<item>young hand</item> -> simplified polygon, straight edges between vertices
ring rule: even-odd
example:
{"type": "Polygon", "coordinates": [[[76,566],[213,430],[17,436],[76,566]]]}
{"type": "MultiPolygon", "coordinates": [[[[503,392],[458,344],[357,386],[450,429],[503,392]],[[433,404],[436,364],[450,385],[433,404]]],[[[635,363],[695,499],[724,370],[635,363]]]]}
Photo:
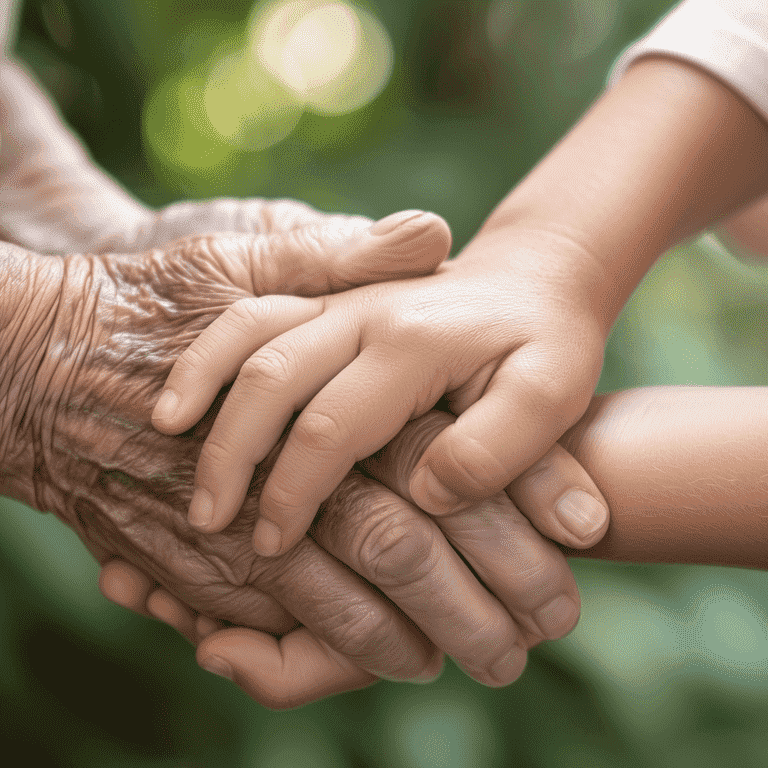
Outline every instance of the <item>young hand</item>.
{"type": "MultiPolygon", "coordinates": [[[[172,434],[187,430],[202,417],[222,387],[236,378],[205,444],[197,468],[189,522],[205,531],[221,531],[238,514],[255,467],[275,444],[295,411],[303,409],[264,487],[254,539],[255,548],[264,555],[286,552],[307,530],[318,509],[356,462],[374,453],[392,439],[409,420],[425,413],[445,394],[459,419],[431,441],[410,479],[410,492],[419,505],[432,514],[447,514],[498,492],[544,455],[586,409],[600,373],[605,335],[591,308],[589,279],[576,283],[570,274],[590,275],[589,257],[563,237],[504,228],[482,232],[457,260],[442,265],[433,276],[366,286],[337,295],[308,299],[266,297],[238,302],[211,324],[178,359],[165,385],[179,400],[173,415],[157,407],[152,420],[158,430],[172,434]],[[553,248],[558,251],[560,268],[539,274],[539,263],[545,248],[550,266],[553,248]]],[[[557,482],[564,486],[562,495],[554,500],[554,512],[578,538],[603,525],[608,514],[598,490],[570,456],[557,482]]]]}

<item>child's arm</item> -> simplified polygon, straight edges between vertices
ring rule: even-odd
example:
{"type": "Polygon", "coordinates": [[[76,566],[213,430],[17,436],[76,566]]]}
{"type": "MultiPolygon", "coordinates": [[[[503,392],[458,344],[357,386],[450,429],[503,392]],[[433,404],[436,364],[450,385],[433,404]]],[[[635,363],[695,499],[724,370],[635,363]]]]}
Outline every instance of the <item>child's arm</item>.
{"type": "Polygon", "coordinates": [[[597,482],[611,508],[611,523],[601,543],[587,550],[567,550],[567,555],[616,560],[713,564],[768,569],[768,387],[654,387],[596,396],[582,420],[560,440],[597,482]]]}
{"type": "MultiPolygon", "coordinates": [[[[222,348],[218,373],[232,375],[245,363],[217,419],[199,463],[191,515],[206,530],[222,529],[237,513],[255,465],[270,451],[295,409],[303,409],[265,486],[256,538],[263,554],[286,551],[305,531],[318,508],[355,462],[386,444],[406,422],[429,409],[446,392],[460,418],[428,447],[412,479],[411,494],[426,511],[439,514],[499,491],[545,453],[586,408],[599,375],[605,339],[624,302],[656,257],[673,243],[768,191],[768,126],[747,103],[720,82],[695,67],[670,59],[647,58],[637,62],[501,205],[462,254],[430,278],[365,288],[314,302],[313,319],[272,341],[264,320],[249,332],[256,343],[222,348]],[[272,523],[271,547],[264,546],[265,523],[272,523]],[[426,482],[424,467],[439,484],[426,482]]],[[[192,345],[167,381],[182,402],[173,419],[154,419],[163,431],[179,432],[195,423],[210,405],[201,399],[200,375],[194,375],[200,349],[192,345]]],[[[227,318],[207,336],[232,339],[232,327],[243,329],[242,318],[227,318]]]]}
{"type": "Polygon", "coordinates": [[[717,230],[717,234],[724,244],[737,255],[756,261],[768,262],[768,196],[757,200],[724,221],[717,230]]]}

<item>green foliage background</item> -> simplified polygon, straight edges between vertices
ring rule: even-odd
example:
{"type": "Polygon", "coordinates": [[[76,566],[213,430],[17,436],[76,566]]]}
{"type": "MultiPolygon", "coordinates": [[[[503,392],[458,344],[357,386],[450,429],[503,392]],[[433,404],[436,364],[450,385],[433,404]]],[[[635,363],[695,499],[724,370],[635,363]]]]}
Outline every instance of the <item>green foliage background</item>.
{"type": "MultiPolygon", "coordinates": [[[[191,768],[220,766],[272,768],[567,766],[571,768],[764,765],[768,754],[768,636],[766,614],[768,579],[764,573],[706,567],[620,565],[572,560],[584,601],[581,623],[567,639],[534,650],[522,680],[505,690],[486,690],[450,666],[438,682],[426,687],[386,683],[286,713],[271,713],[195,666],[192,649],[167,628],[111,606],[97,593],[97,568],[76,539],[53,519],[31,514],[15,502],[3,501],[0,513],[0,732],[4,751],[26,765],[86,768],[191,768]]],[[[237,43],[253,3],[247,0],[27,0],[16,51],[40,76],[99,162],[147,203],[158,205],[182,198],[227,195],[301,198],[319,207],[379,217],[403,207],[435,210],[452,223],[457,253],[497,202],[564,133],[602,88],[612,60],[670,7],[670,0],[466,0],[372,0],[363,5],[382,21],[394,42],[394,75],[381,95],[365,108],[341,117],[304,116],[288,139],[263,152],[249,153],[193,141],[178,151],[215,158],[206,169],[167,164],[152,151],[152,126],[143,127],[142,106],[168,77],[191,76],[217,46],[237,43]]],[[[741,265],[706,239],[679,248],[661,259],[628,304],[611,337],[601,390],[656,384],[765,384],[768,283],[765,269],[741,265]]]]}

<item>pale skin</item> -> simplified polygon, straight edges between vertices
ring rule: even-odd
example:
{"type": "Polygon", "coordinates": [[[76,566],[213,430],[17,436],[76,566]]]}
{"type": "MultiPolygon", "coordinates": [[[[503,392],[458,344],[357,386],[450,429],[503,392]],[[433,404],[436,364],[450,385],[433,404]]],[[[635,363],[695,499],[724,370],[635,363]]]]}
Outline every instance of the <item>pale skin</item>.
{"type": "MultiPolygon", "coordinates": [[[[768,482],[765,465],[768,424],[768,387],[655,387],[595,396],[583,417],[560,441],[598,483],[611,509],[611,523],[605,537],[591,549],[565,551],[566,555],[638,562],[667,562],[709,564],[768,569],[768,482]]],[[[225,661],[227,674],[250,696],[273,707],[284,708],[306,703],[346,687],[357,687],[361,677],[309,645],[279,648],[268,635],[244,629],[226,630],[211,635],[207,624],[190,633],[196,615],[171,599],[137,571],[115,561],[103,569],[101,584],[105,596],[138,612],[157,616],[199,644],[197,655],[203,666],[210,657],[225,661]],[[314,670],[308,681],[303,676],[308,669],[314,670]]],[[[472,525],[474,538],[480,542],[473,564],[485,578],[484,563],[503,562],[506,555],[498,545],[506,517],[489,504],[475,506],[474,514],[460,513],[439,518],[449,538],[472,525]]],[[[380,471],[419,432],[422,445],[455,419],[445,413],[430,413],[409,424],[376,460],[365,462],[366,468],[380,471]]],[[[537,474],[524,476],[515,485],[520,499],[534,492],[540,501],[548,500],[542,489],[555,484],[547,467],[537,474]]],[[[397,460],[379,476],[398,493],[409,499],[407,478],[397,460]]]]}
{"type": "MultiPolygon", "coordinates": [[[[355,462],[384,446],[408,421],[426,412],[445,394],[458,419],[429,445],[408,484],[414,501],[430,514],[447,514],[500,491],[545,454],[586,409],[600,372],[607,335],[626,299],[657,257],[674,243],[731,214],[768,191],[768,126],[745,101],[700,69],[672,59],[651,57],[639,60],[499,206],[462,253],[427,278],[363,287],[338,296],[293,301],[250,322],[234,307],[200,336],[173,368],[152,423],[168,435],[187,429],[207,408],[220,386],[236,379],[200,457],[189,519],[199,530],[220,531],[236,517],[253,468],[274,445],[295,410],[301,410],[264,488],[253,544],[265,556],[287,551],[306,530],[320,505],[355,462]],[[221,364],[212,375],[213,359],[221,364]]],[[[556,498],[552,516],[568,511],[584,520],[604,516],[599,495],[591,495],[583,475],[570,470],[578,494],[556,498]]]]}

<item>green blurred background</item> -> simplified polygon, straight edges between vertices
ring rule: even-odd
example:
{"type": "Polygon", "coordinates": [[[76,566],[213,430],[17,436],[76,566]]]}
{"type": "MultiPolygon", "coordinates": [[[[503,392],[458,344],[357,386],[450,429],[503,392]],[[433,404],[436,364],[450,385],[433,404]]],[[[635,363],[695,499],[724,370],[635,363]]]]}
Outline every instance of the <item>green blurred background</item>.
{"type": "MultiPolygon", "coordinates": [[[[457,253],[497,202],[557,140],[601,90],[613,59],[673,5],[669,0],[374,0],[352,4],[305,2],[298,28],[295,4],[215,0],[27,0],[16,52],[36,71],[102,166],[149,204],[223,195],[299,198],[320,208],[380,217],[403,207],[436,210],[452,224],[457,253]]],[[[568,639],[533,650],[524,677],[507,689],[489,691],[449,665],[439,682],[427,687],[384,683],[287,713],[271,713],[195,665],[191,648],[165,627],[111,606],[97,592],[97,568],[75,537],[56,522],[4,500],[0,525],[0,727],[4,755],[16,751],[22,764],[109,768],[197,768],[219,766],[271,768],[567,766],[755,766],[768,764],[767,574],[712,567],[615,565],[585,560],[571,562],[583,597],[582,620],[568,639]]],[[[765,384],[768,271],[743,265],[705,238],[666,255],[636,292],[612,334],[601,384],[602,391],[653,384],[765,384]]]]}

